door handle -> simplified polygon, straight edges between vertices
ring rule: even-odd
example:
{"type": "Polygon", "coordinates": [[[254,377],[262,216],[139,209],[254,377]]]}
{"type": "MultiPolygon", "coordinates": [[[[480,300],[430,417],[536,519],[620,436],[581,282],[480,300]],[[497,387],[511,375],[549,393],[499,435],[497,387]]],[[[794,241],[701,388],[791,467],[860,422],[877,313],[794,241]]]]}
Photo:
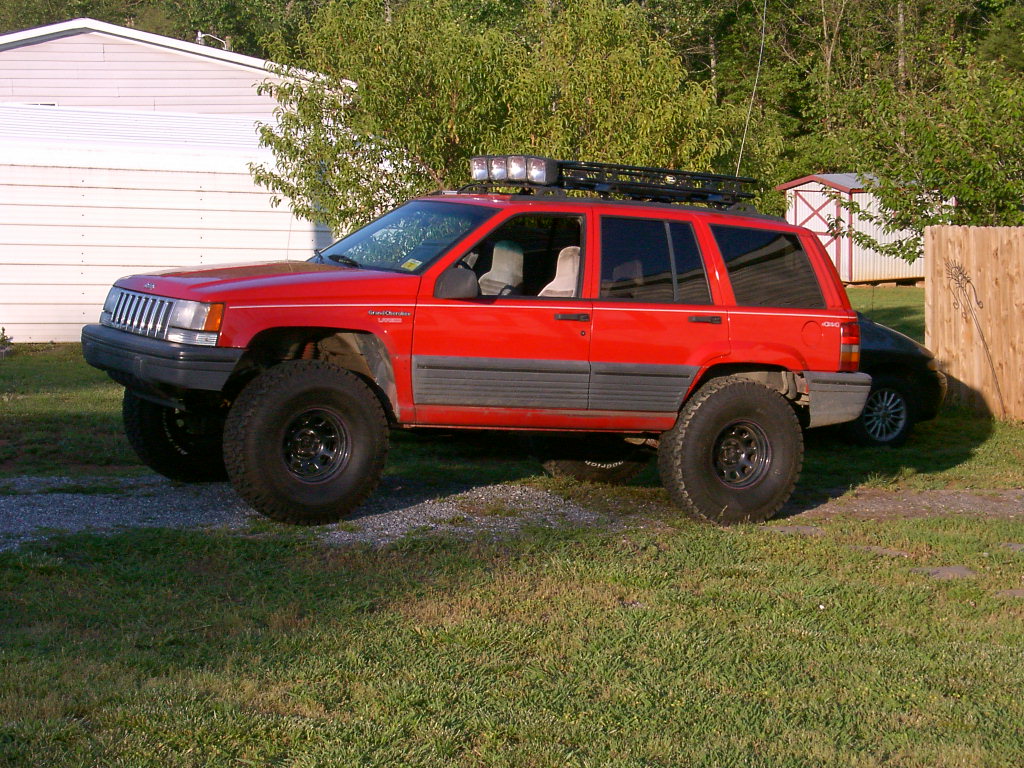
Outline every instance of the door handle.
{"type": "Polygon", "coordinates": [[[556,313],[553,317],[557,320],[582,321],[589,321],[591,316],[587,313],[556,313]]]}
{"type": "Polygon", "coordinates": [[[721,316],[710,315],[712,316],[689,316],[688,321],[694,323],[722,324],[722,320],[721,316]]]}

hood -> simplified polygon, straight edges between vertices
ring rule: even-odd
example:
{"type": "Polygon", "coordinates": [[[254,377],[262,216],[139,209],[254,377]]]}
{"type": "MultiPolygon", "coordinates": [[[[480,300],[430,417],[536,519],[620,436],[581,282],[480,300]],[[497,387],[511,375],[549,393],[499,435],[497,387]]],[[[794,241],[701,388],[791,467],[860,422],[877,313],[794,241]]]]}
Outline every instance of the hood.
{"type": "Polygon", "coordinates": [[[908,336],[882,324],[876,322],[859,312],[857,313],[861,336],[861,353],[879,356],[883,355],[914,356],[930,359],[934,357],[933,353],[924,346],[908,336]]]}
{"type": "Polygon", "coordinates": [[[213,265],[206,267],[187,269],[174,269],[154,274],[163,277],[213,279],[217,278],[234,279],[289,274],[299,274],[311,272],[337,270],[336,266],[313,262],[303,261],[281,261],[277,262],[258,262],[243,264],[235,264],[213,265]]]}
{"type": "Polygon", "coordinates": [[[300,297],[305,301],[327,298],[335,300],[357,295],[369,298],[406,297],[415,294],[419,283],[419,276],[360,268],[301,261],[284,261],[210,266],[201,268],[177,269],[145,275],[134,275],[117,281],[118,287],[160,296],[201,301],[266,301],[300,297]]]}

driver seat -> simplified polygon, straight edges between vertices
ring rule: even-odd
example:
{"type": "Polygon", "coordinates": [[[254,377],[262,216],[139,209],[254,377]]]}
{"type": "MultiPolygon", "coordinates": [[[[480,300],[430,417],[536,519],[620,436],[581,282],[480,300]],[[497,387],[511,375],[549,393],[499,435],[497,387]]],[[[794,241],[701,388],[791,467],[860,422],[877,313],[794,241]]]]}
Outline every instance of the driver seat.
{"type": "Polygon", "coordinates": [[[520,289],[523,281],[523,252],[522,247],[513,241],[504,240],[496,242],[493,247],[491,269],[479,278],[479,283],[482,295],[490,295],[494,296],[507,295],[520,289]]]}

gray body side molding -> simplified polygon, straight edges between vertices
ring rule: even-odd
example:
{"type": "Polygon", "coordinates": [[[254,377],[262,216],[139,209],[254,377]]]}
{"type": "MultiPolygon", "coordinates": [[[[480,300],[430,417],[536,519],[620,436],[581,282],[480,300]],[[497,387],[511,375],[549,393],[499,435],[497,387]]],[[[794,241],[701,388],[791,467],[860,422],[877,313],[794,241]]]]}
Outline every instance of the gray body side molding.
{"type": "Polygon", "coordinates": [[[673,413],[678,411],[684,396],[699,369],[694,366],[646,365],[627,363],[590,363],[579,361],[526,360],[502,358],[472,358],[437,356],[413,356],[413,386],[415,403],[426,405],[480,406],[673,413]]]}

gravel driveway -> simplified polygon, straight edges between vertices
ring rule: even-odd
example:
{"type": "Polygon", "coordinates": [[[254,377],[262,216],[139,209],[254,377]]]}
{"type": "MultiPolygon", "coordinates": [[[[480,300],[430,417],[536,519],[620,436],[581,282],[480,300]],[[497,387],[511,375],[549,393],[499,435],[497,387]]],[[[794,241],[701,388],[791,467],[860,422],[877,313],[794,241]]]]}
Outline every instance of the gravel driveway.
{"type": "MultiPolygon", "coordinates": [[[[154,475],[131,479],[27,477],[0,480],[0,550],[17,548],[23,542],[45,538],[55,532],[112,531],[141,527],[210,528],[243,531],[264,520],[236,496],[229,484],[182,485],[154,475]]],[[[619,517],[584,507],[545,490],[511,484],[470,487],[454,485],[444,489],[419,485],[402,478],[386,477],[378,490],[356,514],[342,523],[316,528],[323,540],[335,544],[356,543],[383,545],[413,533],[434,532],[462,536],[479,534],[507,535],[527,526],[559,526],[620,527],[625,523],[619,517]]],[[[1024,490],[992,491],[890,491],[866,489],[818,501],[792,502],[782,513],[783,522],[824,521],[836,517],[870,519],[940,515],[981,515],[1007,518],[1024,517],[1024,490]]]]}
{"type": "MultiPolygon", "coordinates": [[[[23,542],[45,538],[55,532],[108,531],[149,527],[244,530],[266,520],[240,500],[228,483],[188,485],[176,483],[154,475],[134,479],[26,477],[0,481],[0,550],[17,548],[23,542]]],[[[496,535],[509,534],[528,525],[608,525],[614,523],[607,515],[586,509],[551,493],[526,486],[507,484],[474,487],[452,486],[441,491],[396,478],[385,478],[375,494],[351,517],[341,523],[316,528],[324,540],[337,544],[352,543],[387,544],[411,533],[434,531],[466,536],[484,532],[496,535]]]]}

